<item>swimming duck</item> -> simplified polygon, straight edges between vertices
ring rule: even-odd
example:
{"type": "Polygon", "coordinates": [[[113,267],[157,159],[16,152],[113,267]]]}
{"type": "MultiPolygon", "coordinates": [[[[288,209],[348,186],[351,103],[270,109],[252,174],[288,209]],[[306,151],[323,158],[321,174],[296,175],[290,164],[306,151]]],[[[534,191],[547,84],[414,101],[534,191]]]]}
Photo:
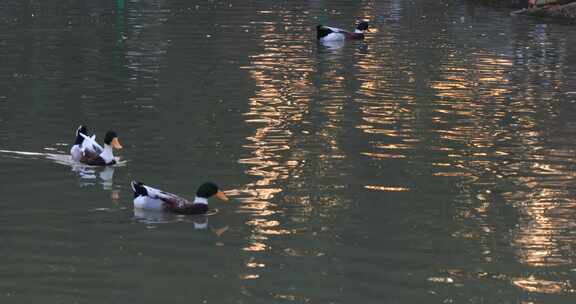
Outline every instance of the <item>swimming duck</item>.
{"type": "Polygon", "coordinates": [[[317,31],[317,39],[322,42],[342,40],[351,39],[359,40],[364,39],[364,32],[368,30],[369,25],[367,21],[362,21],[357,24],[356,29],[352,32],[338,28],[321,25],[317,25],[316,29],[317,31]]]}
{"type": "Polygon", "coordinates": [[[86,126],[80,125],[76,131],[76,138],[74,143],[70,151],[71,158],[75,161],[79,162],[81,160],[84,150],[88,149],[93,150],[92,146],[88,140],[84,140],[85,137],[89,137],[92,141],[95,141],[95,134],[90,137],[88,135],[88,131],[86,126]]]}
{"type": "Polygon", "coordinates": [[[223,201],[228,201],[227,196],[221,191],[217,185],[211,182],[205,182],[198,188],[193,203],[181,197],[146,185],[140,182],[132,181],[131,186],[134,193],[134,207],[147,210],[159,210],[168,211],[180,214],[204,214],[208,212],[208,198],[214,196],[223,201]]]}
{"type": "Polygon", "coordinates": [[[113,149],[123,149],[118,139],[116,132],[112,131],[108,131],[105,136],[104,145],[103,149],[93,138],[87,136],[82,133],[79,133],[84,139],[89,147],[83,150],[80,162],[88,165],[99,166],[104,166],[113,165],[117,162],[113,154],[113,149]]]}

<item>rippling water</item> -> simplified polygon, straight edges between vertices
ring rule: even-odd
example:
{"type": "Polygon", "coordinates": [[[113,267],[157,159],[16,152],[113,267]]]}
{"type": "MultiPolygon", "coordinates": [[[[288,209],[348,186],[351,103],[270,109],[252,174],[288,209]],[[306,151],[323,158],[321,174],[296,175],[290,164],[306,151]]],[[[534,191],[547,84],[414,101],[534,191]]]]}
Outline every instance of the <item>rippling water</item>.
{"type": "Polygon", "coordinates": [[[402,1],[250,1],[100,1],[0,2],[0,111],[1,259],[0,300],[4,303],[125,303],[353,303],[573,303],[576,256],[575,146],[576,124],[576,35],[573,25],[535,19],[510,17],[507,11],[460,2],[402,1]],[[213,216],[191,217],[133,210],[128,184],[133,178],[191,198],[202,180],[215,180],[235,200],[229,204],[210,202],[219,211],[213,216]],[[76,126],[85,122],[101,141],[106,130],[117,130],[125,149],[119,153],[124,165],[103,169],[74,166],[66,157],[76,126]],[[370,20],[372,28],[365,41],[326,45],[315,42],[314,26],[320,23],[349,28],[357,18],[370,20]]]}

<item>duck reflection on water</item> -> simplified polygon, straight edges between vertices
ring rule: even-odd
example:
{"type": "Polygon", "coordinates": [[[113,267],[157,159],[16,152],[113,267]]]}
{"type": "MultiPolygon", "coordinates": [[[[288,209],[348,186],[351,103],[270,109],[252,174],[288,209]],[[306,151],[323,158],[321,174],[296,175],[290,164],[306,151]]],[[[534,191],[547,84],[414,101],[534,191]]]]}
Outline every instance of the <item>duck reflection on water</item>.
{"type": "Polygon", "coordinates": [[[100,168],[88,166],[77,164],[72,165],[72,170],[78,174],[80,187],[83,187],[101,185],[104,190],[112,190],[114,184],[113,180],[115,169],[115,167],[111,166],[100,168]]]}
{"type": "MultiPolygon", "coordinates": [[[[88,186],[94,186],[100,184],[104,190],[113,190],[113,180],[114,172],[116,167],[125,165],[127,161],[122,161],[117,157],[115,157],[116,164],[114,166],[100,167],[86,165],[74,160],[72,156],[68,154],[56,153],[47,153],[7,150],[0,150],[1,154],[9,155],[13,158],[26,159],[46,159],[54,163],[68,167],[74,172],[78,174],[79,180],[79,185],[83,187],[88,186]]],[[[44,148],[49,150],[53,150],[60,152],[52,148],[44,148]]]]}
{"type": "Polygon", "coordinates": [[[319,41],[319,45],[323,47],[327,50],[332,52],[336,52],[341,50],[344,46],[345,45],[345,41],[343,40],[331,40],[327,41],[319,41]]]}
{"type": "Polygon", "coordinates": [[[229,226],[225,226],[218,228],[211,228],[209,225],[209,215],[181,215],[169,212],[158,210],[153,210],[137,208],[133,208],[134,218],[138,222],[150,225],[176,223],[192,223],[195,230],[211,230],[215,235],[220,236],[229,229],[229,226]]]}

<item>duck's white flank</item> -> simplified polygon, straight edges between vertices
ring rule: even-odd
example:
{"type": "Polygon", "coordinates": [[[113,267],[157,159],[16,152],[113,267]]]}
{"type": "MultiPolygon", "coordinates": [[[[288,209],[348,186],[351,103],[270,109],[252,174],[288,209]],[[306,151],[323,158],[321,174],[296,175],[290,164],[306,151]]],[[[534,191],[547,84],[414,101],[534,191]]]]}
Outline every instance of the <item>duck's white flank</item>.
{"type": "Polygon", "coordinates": [[[321,38],[320,40],[324,42],[329,41],[336,41],[345,40],[346,36],[342,33],[337,32],[333,32],[321,38]]]}
{"type": "Polygon", "coordinates": [[[148,196],[138,196],[138,197],[134,199],[133,203],[135,208],[149,210],[162,210],[163,208],[163,201],[159,199],[152,198],[148,196]]]}

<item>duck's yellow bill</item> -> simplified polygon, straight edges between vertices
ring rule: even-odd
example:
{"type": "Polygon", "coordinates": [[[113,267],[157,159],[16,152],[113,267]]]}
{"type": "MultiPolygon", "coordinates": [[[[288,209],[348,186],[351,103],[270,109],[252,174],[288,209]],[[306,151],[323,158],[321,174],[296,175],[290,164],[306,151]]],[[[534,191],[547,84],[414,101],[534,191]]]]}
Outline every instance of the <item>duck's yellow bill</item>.
{"type": "Polygon", "coordinates": [[[219,191],[216,193],[216,197],[221,200],[225,202],[229,201],[229,198],[223,193],[225,192],[219,191]]]}
{"type": "Polygon", "coordinates": [[[123,148],[119,141],[117,137],[112,140],[111,144],[113,147],[113,148],[117,149],[121,149],[123,148]]]}

